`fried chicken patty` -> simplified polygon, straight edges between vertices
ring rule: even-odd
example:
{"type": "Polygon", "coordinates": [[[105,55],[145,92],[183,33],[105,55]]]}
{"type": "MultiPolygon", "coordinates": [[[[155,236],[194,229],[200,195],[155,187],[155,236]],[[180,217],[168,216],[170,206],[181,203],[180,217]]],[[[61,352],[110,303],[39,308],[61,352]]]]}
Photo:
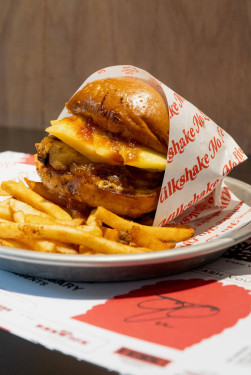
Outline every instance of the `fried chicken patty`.
{"type": "Polygon", "coordinates": [[[86,204],[92,207],[102,206],[118,214],[132,217],[136,217],[156,209],[161,184],[163,177],[163,172],[152,172],[129,166],[117,166],[99,163],[92,163],[86,158],[74,149],[58,139],[52,136],[47,136],[37,146],[36,167],[44,185],[52,192],[57,194],[65,199],[67,206],[73,208],[81,210],[86,204]]]}

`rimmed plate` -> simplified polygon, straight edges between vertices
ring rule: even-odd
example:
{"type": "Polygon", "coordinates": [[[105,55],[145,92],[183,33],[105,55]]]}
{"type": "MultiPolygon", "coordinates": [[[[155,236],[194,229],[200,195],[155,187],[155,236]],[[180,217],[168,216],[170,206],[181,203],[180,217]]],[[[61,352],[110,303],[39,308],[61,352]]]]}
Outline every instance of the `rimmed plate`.
{"type": "MultiPolygon", "coordinates": [[[[194,268],[210,262],[218,258],[230,247],[247,239],[251,234],[251,222],[243,227],[232,232],[226,237],[219,238],[206,243],[193,245],[176,249],[165,251],[141,254],[123,255],[100,255],[102,256],[69,255],[41,253],[25,250],[0,247],[0,269],[42,278],[61,279],[75,281],[90,281],[100,282],[133,280],[157,277],[176,273],[194,268]]],[[[251,206],[251,186],[245,183],[235,179],[227,177],[225,181],[228,186],[238,198],[251,206]]]]}

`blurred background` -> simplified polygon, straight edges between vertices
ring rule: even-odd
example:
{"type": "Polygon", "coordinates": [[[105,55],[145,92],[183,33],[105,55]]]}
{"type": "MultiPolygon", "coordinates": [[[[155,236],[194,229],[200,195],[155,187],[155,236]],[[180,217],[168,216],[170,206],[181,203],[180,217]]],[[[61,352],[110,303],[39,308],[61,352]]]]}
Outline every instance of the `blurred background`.
{"type": "Polygon", "coordinates": [[[11,134],[10,129],[19,129],[20,143],[25,142],[23,129],[29,129],[35,132],[42,132],[51,119],[57,118],[65,103],[85,79],[93,72],[107,66],[120,64],[133,65],[145,69],[199,108],[233,136],[246,153],[251,154],[251,76],[251,0],[70,0],[0,0],[0,116],[1,152],[5,148],[4,137],[11,134]]]}

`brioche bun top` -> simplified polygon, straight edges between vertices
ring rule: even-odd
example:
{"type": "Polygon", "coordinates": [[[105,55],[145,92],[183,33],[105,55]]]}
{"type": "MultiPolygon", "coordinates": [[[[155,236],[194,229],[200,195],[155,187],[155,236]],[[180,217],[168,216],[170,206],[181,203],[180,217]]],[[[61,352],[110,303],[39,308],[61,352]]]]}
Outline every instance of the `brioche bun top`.
{"type": "Polygon", "coordinates": [[[136,78],[128,77],[123,77],[119,78],[110,78],[94,81],[88,84],[80,90],[66,103],[66,107],[70,113],[83,116],[86,119],[91,119],[104,130],[111,132],[140,143],[162,153],[166,153],[168,144],[169,134],[169,121],[168,108],[159,92],[150,85],[136,78]]]}

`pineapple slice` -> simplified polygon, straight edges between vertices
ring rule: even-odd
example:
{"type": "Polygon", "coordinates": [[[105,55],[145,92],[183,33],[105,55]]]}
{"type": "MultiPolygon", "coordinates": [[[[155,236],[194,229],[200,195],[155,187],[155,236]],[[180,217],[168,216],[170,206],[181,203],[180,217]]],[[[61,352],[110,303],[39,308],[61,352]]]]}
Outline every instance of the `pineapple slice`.
{"type": "Polygon", "coordinates": [[[139,145],[135,145],[123,139],[111,136],[106,132],[102,130],[96,125],[92,123],[87,123],[81,118],[77,116],[62,118],[61,120],[51,121],[51,125],[45,130],[73,148],[93,162],[102,163],[107,163],[117,165],[129,165],[143,169],[165,170],[166,162],[166,156],[146,147],[139,145]]]}

